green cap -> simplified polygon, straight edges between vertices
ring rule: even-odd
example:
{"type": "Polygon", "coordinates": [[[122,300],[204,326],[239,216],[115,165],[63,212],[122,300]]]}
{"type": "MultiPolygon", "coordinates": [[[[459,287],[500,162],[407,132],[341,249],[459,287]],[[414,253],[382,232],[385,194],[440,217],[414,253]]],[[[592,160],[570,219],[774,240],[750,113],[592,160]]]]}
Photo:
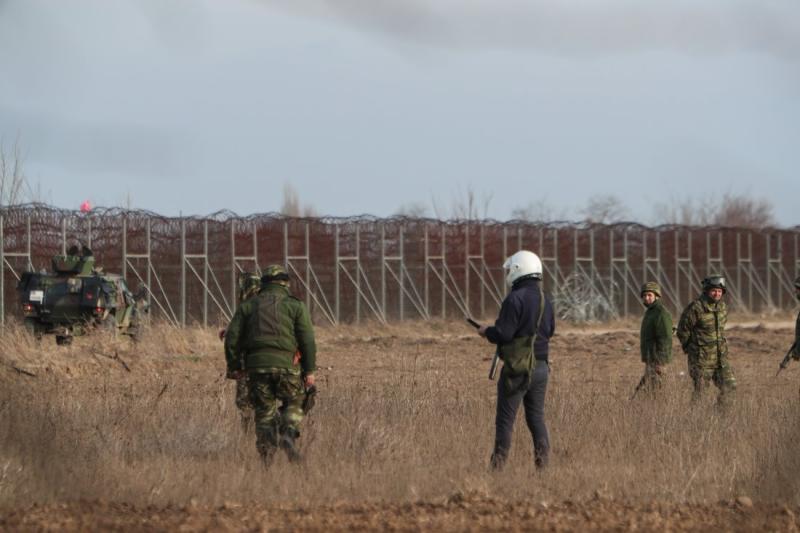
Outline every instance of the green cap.
{"type": "Polygon", "coordinates": [[[643,284],[641,290],[640,295],[643,296],[645,292],[650,292],[654,293],[656,297],[661,297],[661,289],[658,283],[650,281],[643,284]]]}
{"type": "Polygon", "coordinates": [[[238,280],[239,290],[239,302],[243,301],[259,292],[261,287],[261,279],[259,275],[252,273],[244,272],[239,274],[238,280]]]}
{"type": "Polygon", "coordinates": [[[274,264],[266,267],[263,271],[261,282],[266,283],[277,282],[288,283],[289,279],[288,274],[282,265],[274,264]]]}

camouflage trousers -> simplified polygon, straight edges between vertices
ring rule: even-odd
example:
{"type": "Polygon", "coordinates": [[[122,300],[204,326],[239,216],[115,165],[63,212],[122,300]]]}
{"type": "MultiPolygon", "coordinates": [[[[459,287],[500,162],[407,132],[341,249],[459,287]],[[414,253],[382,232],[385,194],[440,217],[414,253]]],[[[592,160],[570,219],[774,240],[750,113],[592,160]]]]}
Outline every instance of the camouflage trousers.
{"type": "Polygon", "coordinates": [[[696,400],[700,398],[707,387],[712,383],[720,390],[719,402],[723,403],[728,400],[737,387],[736,379],[728,358],[727,353],[721,355],[701,353],[697,354],[690,353],[688,368],[694,387],[692,399],[696,400]]]}
{"type": "Polygon", "coordinates": [[[235,404],[241,415],[244,429],[248,429],[253,416],[253,407],[251,403],[247,376],[236,380],[236,385],[235,404]]]}
{"type": "Polygon", "coordinates": [[[265,462],[271,459],[278,447],[285,449],[290,460],[299,460],[299,454],[296,447],[296,441],[300,435],[299,426],[304,417],[303,406],[305,392],[300,372],[284,369],[269,369],[264,372],[250,373],[248,377],[249,396],[255,412],[256,446],[260,455],[265,462]]]}
{"type": "Polygon", "coordinates": [[[645,370],[636,389],[638,392],[646,394],[654,394],[664,386],[666,367],[666,365],[652,362],[647,362],[645,365],[645,370]]]}

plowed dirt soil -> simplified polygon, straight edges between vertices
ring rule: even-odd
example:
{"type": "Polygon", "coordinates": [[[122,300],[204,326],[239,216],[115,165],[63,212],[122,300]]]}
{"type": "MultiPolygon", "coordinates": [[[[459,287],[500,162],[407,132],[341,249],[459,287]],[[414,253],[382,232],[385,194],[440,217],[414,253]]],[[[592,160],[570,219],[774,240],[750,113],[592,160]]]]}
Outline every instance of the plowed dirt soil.
{"type": "Polygon", "coordinates": [[[602,499],[579,503],[569,501],[550,505],[542,503],[504,502],[478,497],[457,495],[446,500],[400,504],[345,504],[311,507],[269,507],[226,504],[213,508],[191,504],[181,507],[136,507],[125,503],[83,502],[33,507],[9,512],[0,517],[0,527],[10,531],[329,531],[335,530],[364,531],[656,531],[797,531],[796,510],[786,506],[762,504],[747,508],[736,501],[711,505],[683,504],[634,504],[602,499]]]}

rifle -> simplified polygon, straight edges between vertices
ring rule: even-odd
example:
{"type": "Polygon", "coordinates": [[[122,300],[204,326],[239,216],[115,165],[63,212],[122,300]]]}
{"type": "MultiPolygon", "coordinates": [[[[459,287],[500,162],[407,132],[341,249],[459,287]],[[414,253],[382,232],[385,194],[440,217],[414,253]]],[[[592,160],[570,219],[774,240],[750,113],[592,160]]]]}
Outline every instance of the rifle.
{"type": "Polygon", "coordinates": [[[780,373],[781,371],[788,367],[792,355],[795,349],[797,343],[795,341],[789,349],[779,366],[779,370],[776,374],[776,378],[780,373]]]}
{"type": "MultiPolygon", "coordinates": [[[[499,362],[500,359],[499,354],[499,346],[498,346],[492,359],[488,377],[490,380],[494,380],[496,376],[499,362]]],[[[482,326],[470,317],[466,317],[466,321],[475,328],[478,329],[482,326]]]]}
{"type": "Polygon", "coordinates": [[[645,380],[645,376],[642,376],[642,377],[637,385],[634,390],[632,395],[629,400],[629,401],[633,401],[636,397],[640,389],[644,386],[645,380]]]}
{"type": "Polygon", "coordinates": [[[317,389],[315,385],[313,385],[305,390],[302,406],[303,413],[306,414],[314,407],[317,393],[317,389]]]}

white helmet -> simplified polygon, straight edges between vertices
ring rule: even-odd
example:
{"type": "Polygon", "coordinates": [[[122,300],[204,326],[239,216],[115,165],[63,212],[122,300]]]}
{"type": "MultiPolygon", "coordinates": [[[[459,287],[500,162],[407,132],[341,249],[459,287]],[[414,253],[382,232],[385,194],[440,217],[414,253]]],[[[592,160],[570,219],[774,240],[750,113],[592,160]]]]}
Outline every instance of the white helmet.
{"type": "Polygon", "coordinates": [[[529,277],[541,280],[543,271],[541,259],[534,253],[526,250],[522,250],[517,252],[507,259],[503,265],[503,269],[507,271],[506,278],[507,285],[510,286],[518,279],[524,277],[529,277]]]}

